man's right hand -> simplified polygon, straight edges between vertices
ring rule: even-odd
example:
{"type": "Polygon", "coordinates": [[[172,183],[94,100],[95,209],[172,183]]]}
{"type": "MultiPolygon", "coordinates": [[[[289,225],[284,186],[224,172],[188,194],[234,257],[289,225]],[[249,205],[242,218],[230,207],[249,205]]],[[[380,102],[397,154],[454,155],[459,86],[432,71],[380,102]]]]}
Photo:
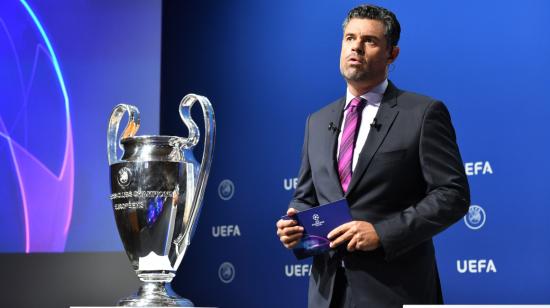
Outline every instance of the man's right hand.
{"type": "MultiPolygon", "coordinates": [[[[276,223],[277,229],[277,234],[280,240],[286,248],[291,249],[295,247],[300,241],[303,235],[303,227],[297,225],[296,220],[287,220],[281,219],[276,223]]],[[[297,213],[296,209],[290,207],[287,211],[287,216],[292,217],[297,213]]]]}

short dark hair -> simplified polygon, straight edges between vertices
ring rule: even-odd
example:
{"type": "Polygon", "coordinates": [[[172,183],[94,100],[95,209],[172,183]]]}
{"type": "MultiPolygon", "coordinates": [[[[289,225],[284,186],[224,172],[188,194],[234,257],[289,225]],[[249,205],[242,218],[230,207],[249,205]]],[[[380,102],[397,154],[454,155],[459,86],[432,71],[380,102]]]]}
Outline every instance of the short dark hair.
{"type": "Polygon", "coordinates": [[[384,25],[385,29],[385,37],[389,47],[397,46],[400,36],[401,28],[399,22],[396,17],[394,13],[385,8],[369,4],[365,4],[356,7],[350,10],[346,18],[343,23],[343,29],[345,29],[350,20],[354,18],[367,19],[377,20],[381,21],[384,25]]]}

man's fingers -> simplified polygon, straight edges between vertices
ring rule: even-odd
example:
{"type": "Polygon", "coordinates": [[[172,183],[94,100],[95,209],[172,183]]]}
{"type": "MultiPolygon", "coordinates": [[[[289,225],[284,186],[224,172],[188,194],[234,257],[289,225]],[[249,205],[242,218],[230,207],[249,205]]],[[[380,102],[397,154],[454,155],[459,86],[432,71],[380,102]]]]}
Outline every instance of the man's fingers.
{"type": "Polygon", "coordinates": [[[336,247],[342,244],[343,242],[348,241],[352,239],[353,235],[351,232],[348,231],[331,241],[330,246],[332,248],[336,247]]]}
{"type": "Polygon", "coordinates": [[[300,241],[301,240],[297,240],[292,242],[291,242],[287,244],[284,244],[285,247],[289,249],[293,249],[296,245],[297,246],[300,241]]]}
{"type": "Polygon", "coordinates": [[[356,244],[357,246],[357,239],[354,235],[354,237],[352,237],[348,244],[348,251],[354,251],[355,249],[356,244]]]}
{"type": "Polygon", "coordinates": [[[276,224],[277,228],[281,228],[280,229],[293,226],[297,224],[298,223],[294,220],[289,220],[281,219],[279,220],[278,220],[276,224]]]}
{"type": "MultiPolygon", "coordinates": [[[[297,225],[297,221],[293,219],[281,219],[276,223],[277,229],[277,235],[279,236],[280,240],[286,248],[291,249],[297,245],[300,241],[303,236],[303,232],[304,228],[297,225]]],[[[289,208],[286,213],[287,216],[291,217],[297,214],[299,212],[293,208],[289,208]]]]}
{"type": "Polygon", "coordinates": [[[297,233],[302,233],[303,231],[303,227],[299,226],[295,226],[293,227],[289,227],[278,229],[277,234],[280,236],[288,236],[297,233]]]}
{"type": "Polygon", "coordinates": [[[338,237],[343,231],[342,226],[338,226],[340,227],[337,227],[331,231],[329,233],[327,236],[328,239],[331,240],[332,240],[338,237]]]}
{"type": "Polygon", "coordinates": [[[303,235],[303,233],[298,233],[291,235],[287,236],[283,236],[280,238],[282,243],[288,244],[288,243],[296,241],[300,239],[303,235]]]}
{"type": "Polygon", "coordinates": [[[339,226],[334,229],[330,232],[329,232],[328,236],[327,236],[329,240],[332,240],[338,237],[342,234],[346,232],[349,228],[349,223],[345,223],[345,224],[339,226]]]}

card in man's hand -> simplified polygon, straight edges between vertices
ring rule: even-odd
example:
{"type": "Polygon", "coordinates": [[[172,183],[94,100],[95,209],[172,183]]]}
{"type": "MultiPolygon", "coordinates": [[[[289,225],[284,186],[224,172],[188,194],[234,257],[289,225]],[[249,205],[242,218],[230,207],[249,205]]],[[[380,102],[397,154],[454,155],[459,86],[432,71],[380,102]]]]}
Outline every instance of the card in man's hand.
{"type": "Polygon", "coordinates": [[[319,206],[303,211],[299,212],[295,215],[291,217],[286,215],[281,218],[288,220],[293,219],[297,221],[299,225],[304,228],[304,234],[301,241],[293,250],[297,259],[303,259],[326,252],[330,249],[328,237],[328,233],[337,227],[345,223],[353,221],[349,211],[349,207],[346,199],[342,199],[335,202],[319,206]]]}

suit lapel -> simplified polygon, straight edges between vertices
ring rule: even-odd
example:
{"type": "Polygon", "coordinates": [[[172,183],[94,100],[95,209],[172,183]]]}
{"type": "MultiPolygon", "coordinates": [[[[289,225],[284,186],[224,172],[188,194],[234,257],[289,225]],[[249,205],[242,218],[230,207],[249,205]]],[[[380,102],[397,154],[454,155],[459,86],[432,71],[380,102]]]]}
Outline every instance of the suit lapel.
{"type": "MultiPolygon", "coordinates": [[[[329,134],[327,140],[328,141],[327,148],[331,150],[325,152],[327,156],[325,161],[332,163],[328,170],[329,176],[333,182],[337,185],[342,196],[343,196],[343,191],[341,185],[339,176],[337,171],[338,169],[336,156],[338,143],[338,136],[339,134],[337,130],[333,131],[328,130],[329,134]]],[[[343,109],[345,105],[345,97],[343,97],[334,106],[329,114],[329,118],[327,124],[332,123],[336,129],[342,127],[343,109]]]]}
{"type": "Polygon", "coordinates": [[[364,146],[361,152],[356,166],[353,172],[351,181],[346,195],[352,191],[363,175],[386,136],[398,114],[397,108],[393,108],[397,105],[397,89],[390,81],[384,95],[378,111],[375,117],[377,120],[378,128],[371,128],[364,146]]]}

